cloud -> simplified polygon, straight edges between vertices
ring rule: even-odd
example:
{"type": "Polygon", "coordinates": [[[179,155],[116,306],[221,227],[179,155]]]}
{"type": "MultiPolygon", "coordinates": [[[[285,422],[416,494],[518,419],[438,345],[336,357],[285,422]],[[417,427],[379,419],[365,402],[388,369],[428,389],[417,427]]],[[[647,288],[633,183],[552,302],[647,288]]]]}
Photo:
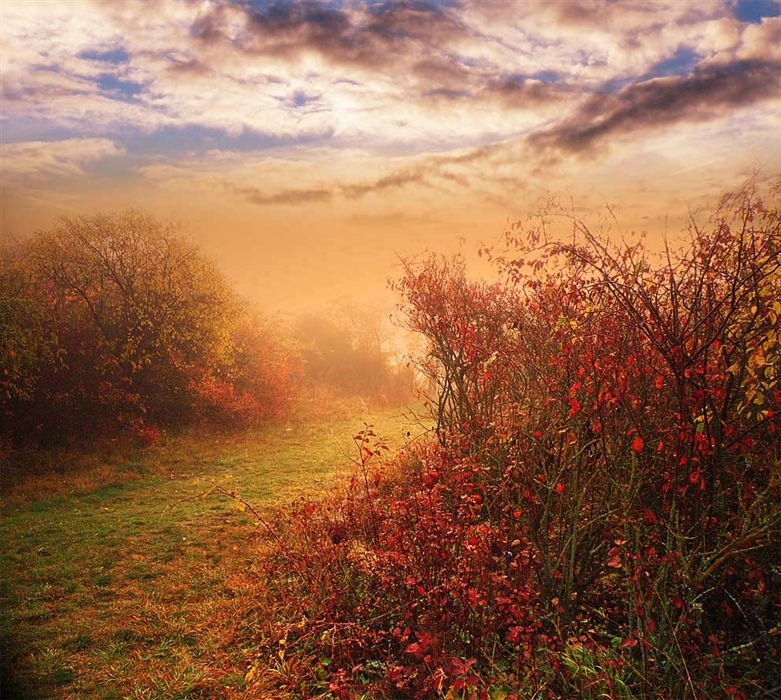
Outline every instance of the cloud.
{"type": "MultiPolygon", "coordinates": [[[[351,171],[361,171],[367,154],[353,153],[343,158],[332,152],[323,153],[318,161],[318,171],[321,177],[327,173],[326,184],[278,189],[272,193],[266,188],[242,184],[252,178],[252,170],[262,169],[268,181],[285,182],[307,182],[307,175],[298,162],[268,160],[256,163],[248,169],[232,167],[223,178],[226,188],[259,206],[321,202],[341,198],[347,200],[360,200],[373,195],[382,197],[403,189],[418,193],[425,187],[431,195],[455,195],[467,189],[487,201],[498,201],[502,198],[491,189],[522,188],[526,180],[516,172],[522,144],[517,141],[466,150],[446,155],[428,154],[417,157],[410,163],[407,158],[373,159],[374,169],[386,172],[378,177],[355,177],[339,172],[341,168],[334,161],[354,160],[357,164],[351,171]]],[[[158,166],[144,169],[145,174],[155,177],[158,184],[180,180],[197,166],[183,164],[175,169],[158,166]]],[[[226,160],[225,154],[214,154],[215,163],[226,160]]]]}
{"type": "MultiPolygon", "coordinates": [[[[748,25],[735,18],[731,0],[684,4],[676,0],[555,2],[461,0],[453,3],[411,1],[273,2],[258,9],[245,2],[176,0],[164,3],[112,0],[72,3],[0,3],[0,27],[4,139],[38,143],[75,135],[126,144],[134,168],[150,182],[187,187],[197,181],[209,188],[229,181],[228,189],[253,204],[269,206],[406,195],[475,194],[490,199],[522,186],[527,178],[548,177],[550,163],[569,155],[588,155],[629,136],[643,136],[632,148],[649,143],[657,132],[706,123],[719,130],[748,108],[765,110],[756,128],[767,132],[779,123],[766,114],[779,87],[781,17],[748,25]],[[237,160],[261,162],[269,158],[300,162],[298,171],[288,164],[265,171],[227,172],[207,152],[233,150],[237,160]],[[360,155],[361,166],[319,158],[318,149],[360,155]]],[[[84,164],[73,160],[58,166],[62,172],[84,172],[84,164]]]]}
{"type": "Polygon", "coordinates": [[[74,139],[52,142],[34,141],[0,145],[0,160],[2,167],[3,178],[7,183],[54,178],[86,176],[85,166],[105,158],[121,156],[125,154],[125,150],[108,139],[97,138],[74,139]]]}
{"type": "Polygon", "coordinates": [[[227,34],[225,20],[228,14],[221,7],[205,21],[209,27],[207,41],[226,40],[250,53],[298,59],[307,53],[314,53],[326,63],[357,68],[362,71],[388,65],[389,60],[396,64],[405,61],[406,56],[419,56],[421,46],[432,48],[453,38],[465,35],[465,29],[454,13],[437,4],[424,2],[397,2],[348,10],[313,2],[274,4],[264,11],[248,11],[243,33],[231,35],[227,34]]]}
{"type": "Polygon", "coordinates": [[[250,187],[242,187],[234,185],[228,185],[229,189],[242,196],[252,204],[261,205],[294,205],[316,203],[328,201],[333,197],[332,192],[327,189],[293,189],[285,190],[275,193],[268,193],[258,188],[250,187]]]}
{"type": "Polygon", "coordinates": [[[53,128],[77,129],[108,136],[131,128],[146,132],[173,127],[202,126],[236,136],[245,131],[281,138],[338,140],[353,144],[393,143],[415,149],[435,139],[443,147],[461,146],[497,133],[528,128],[539,116],[530,113],[562,98],[553,87],[534,85],[533,76],[539,69],[524,51],[501,49],[502,37],[483,38],[460,17],[458,8],[420,2],[340,6],[317,3],[277,3],[263,10],[225,2],[206,3],[175,1],[168,3],[105,2],[85,4],[81,13],[68,12],[66,5],[18,4],[3,9],[3,57],[10,56],[4,76],[6,114],[12,122],[32,118],[50,122],[53,128]]]}
{"type": "Polygon", "coordinates": [[[489,99],[502,105],[507,108],[524,109],[537,109],[541,106],[554,104],[571,97],[573,91],[571,86],[547,83],[533,77],[516,76],[499,79],[486,85],[477,95],[478,99],[489,99]]]}
{"type": "Polygon", "coordinates": [[[731,111],[738,110],[781,96],[781,63],[750,61],[738,61],[725,65],[711,65],[699,68],[690,76],[653,79],[645,82],[629,85],[615,95],[595,95],[586,100],[571,116],[552,127],[531,136],[529,142],[536,150],[588,155],[614,138],[627,136],[652,129],[669,128],[680,122],[700,122],[713,120],[731,111]]]}
{"type": "Polygon", "coordinates": [[[356,184],[344,185],[340,187],[341,192],[350,199],[363,197],[371,193],[377,193],[404,187],[413,184],[426,185],[426,170],[423,166],[408,168],[403,168],[375,180],[365,181],[356,184]]]}
{"type": "Polygon", "coordinates": [[[743,60],[750,60],[781,61],[781,17],[766,18],[759,24],[753,24],[747,27],[742,35],[742,39],[736,55],[743,60]]]}
{"type": "Polygon", "coordinates": [[[374,180],[365,180],[347,184],[337,182],[328,187],[296,188],[284,189],[271,193],[259,187],[242,186],[232,183],[225,185],[229,190],[243,197],[250,203],[262,206],[318,203],[329,201],[337,195],[350,199],[359,199],[371,194],[378,194],[415,184],[426,185],[426,168],[404,168],[374,180]]]}

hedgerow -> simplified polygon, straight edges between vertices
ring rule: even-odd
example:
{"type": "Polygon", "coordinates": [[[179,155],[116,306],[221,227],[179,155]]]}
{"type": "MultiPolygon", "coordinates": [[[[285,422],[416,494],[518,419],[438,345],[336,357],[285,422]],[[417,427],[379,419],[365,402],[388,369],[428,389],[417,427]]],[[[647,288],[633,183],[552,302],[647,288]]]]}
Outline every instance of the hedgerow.
{"type": "Polygon", "coordinates": [[[407,263],[398,285],[410,327],[424,335],[429,347],[423,366],[433,388],[434,439],[410,447],[394,462],[385,462],[381,445],[369,426],[355,436],[357,473],[345,496],[298,504],[267,567],[285,613],[263,639],[250,678],[271,666],[281,688],[310,697],[651,698],[761,698],[781,693],[779,646],[781,522],[781,224],[777,186],[761,193],[751,184],[723,201],[706,228],[692,223],[687,244],[655,257],[639,242],[613,246],[577,220],[569,243],[548,239],[545,226],[511,228],[501,250],[485,250],[503,276],[495,285],[469,280],[460,261],[432,257],[407,263]]]}

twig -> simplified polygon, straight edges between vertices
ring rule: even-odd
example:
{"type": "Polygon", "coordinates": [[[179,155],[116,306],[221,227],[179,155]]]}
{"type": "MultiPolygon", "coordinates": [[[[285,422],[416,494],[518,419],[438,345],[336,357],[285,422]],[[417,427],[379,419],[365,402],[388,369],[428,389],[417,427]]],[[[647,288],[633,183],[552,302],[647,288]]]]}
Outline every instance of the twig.
{"type": "Polygon", "coordinates": [[[229,491],[215,481],[209,480],[212,485],[210,489],[204,493],[199,495],[180,499],[171,506],[168,506],[165,510],[176,506],[181,503],[203,499],[215,492],[226,496],[240,505],[242,511],[247,511],[262,525],[272,538],[280,547],[290,561],[297,573],[305,580],[306,576],[300,567],[297,559],[285,543],[256,509],[235,491],[229,491]]]}

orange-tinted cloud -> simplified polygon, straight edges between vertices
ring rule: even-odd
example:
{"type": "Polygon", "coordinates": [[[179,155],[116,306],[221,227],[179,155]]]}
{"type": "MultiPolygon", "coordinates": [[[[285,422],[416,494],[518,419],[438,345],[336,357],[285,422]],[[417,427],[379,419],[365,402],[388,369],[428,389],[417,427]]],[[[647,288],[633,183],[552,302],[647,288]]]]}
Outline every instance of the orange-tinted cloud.
{"type": "Polygon", "coordinates": [[[286,205],[330,201],[332,197],[332,192],[326,189],[293,189],[272,193],[264,192],[258,188],[248,187],[238,187],[233,185],[228,188],[247,199],[250,203],[260,205],[286,205]]]}
{"type": "Polygon", "coordinates": [[[345,283],[356,271],[350,256],[358,241],[371,239],[378,269],[384,253],[407,242],[442,243],[456,230],[469,238],[483,226],[497,227],[549,190],[568,189],[589,207],[620,198],[635,222],[653,220],[649,206],[685,211],[743,176],[759,160],[770,171],[779,169],[781,19],[734,2],[568,0],[559,2],[447,0],[275,0],[73,1],[0,2],[3,221],[22,231],[59,213],[138,205],[190,222],[208,250],[244,275],[246,287],[290,280],[277,264],[256,262],[263,255],[294,265],[325,265],[345,283]],[[294,236],[306,236],[306,245],[293,247],[294,236]]]}

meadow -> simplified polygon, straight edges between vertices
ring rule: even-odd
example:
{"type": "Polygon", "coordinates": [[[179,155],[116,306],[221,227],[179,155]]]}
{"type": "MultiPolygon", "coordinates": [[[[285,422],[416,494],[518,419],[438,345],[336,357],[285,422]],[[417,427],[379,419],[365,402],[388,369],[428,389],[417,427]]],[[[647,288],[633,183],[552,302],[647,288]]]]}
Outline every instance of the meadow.
{"type": "Polygon", "coordinates": [[[390,361],[375,314],[303,319],[296,334],[250,315],[207,263],[139,216],[75,221],[19,251],[0,288],[28,294],[0,295],[6,326],[0,399],[5,419],[3,485],[3,697],[108,698],[445,698],[449,700],[747,700],[779,697],[781,688],[781,212],[781,180],[762,190],[754,183],[725,196],[706,224],[692,220],[686,237],[653,252],[639,235],[615,242],[559,208],[550,213],[572,223],[572,240],[550,238],[547,215],[511,226],[501,244],[479,250],[497,271],[495,282],[470,278],[463,258],[431,254],[402,262],[402,276],[392,284],[406,328],[422,339],[424,349],[408,368],[390,361]],[[417,409],[372,412],[358,398],[319,402],[316,396],[365,396],[383,406],[415,377],[417,409]],[[181,264],[203,274],[189,289],[171,271],[181,264]],[[87,449],[78,442],[99,427],[108,431],[87,449]]]}
{"type": "Polygon", "coordinates": [[[392,444],[401,445],[411,427],[399,408],[367,413],[358,401],[294,421],[234,434],[183,434],[163,437],[151,448],[106,444],[91,454],[56,451],[29,456],[23,471],[4,467],[2,490],[2,698],[218,698],[263,697],[260,689],[247,696],[245,678],[269,623],[256,603],[263,598],[263,561],[258,555],[269,535],[251,514],[241,511],[231,499],[214,493],[202,499],[215,482],[239,494],[277,524],[284,521],[287,506],[297,497],[315,498],[338,489],[354,471],[352,435],[369,421],[392,444]]]}

